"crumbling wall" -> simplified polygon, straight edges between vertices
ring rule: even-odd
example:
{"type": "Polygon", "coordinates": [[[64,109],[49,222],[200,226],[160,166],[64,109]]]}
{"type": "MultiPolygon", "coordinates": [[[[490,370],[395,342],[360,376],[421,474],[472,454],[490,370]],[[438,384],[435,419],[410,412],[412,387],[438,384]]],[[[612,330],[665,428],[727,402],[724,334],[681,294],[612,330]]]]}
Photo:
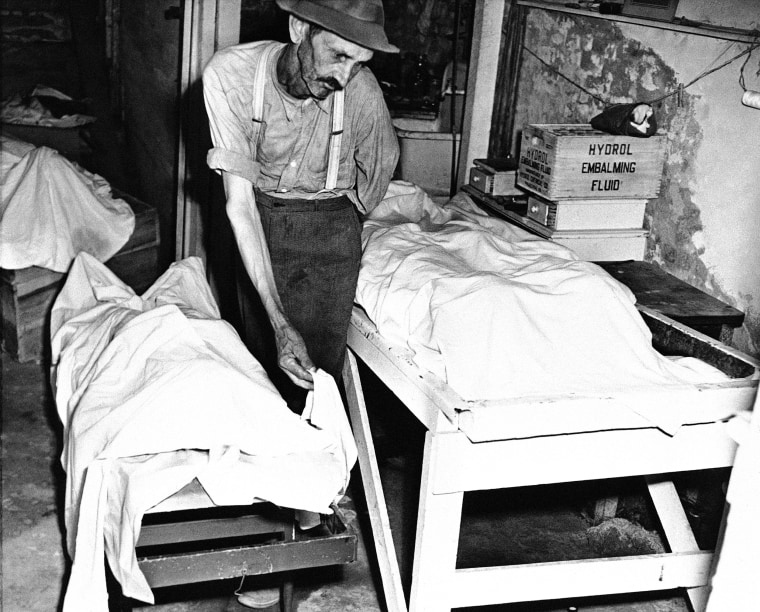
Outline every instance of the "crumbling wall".
{"type": "Polygon", "coordinates": [[[161,269],[174,258],[175,166],[177,162],[178,108],[177,102],[181,20],[167,19],[164,14],[165,5],[147,0],[134,0],[123,4],[120,23],[122,103],[124,121],[127,128],[127,142],[132,159],[133,169],[138,177],[137,197],[155,207],[159,214],[161,235],[161,269]]]}
{"type": "MultiPolygon", "coordinates": [[[[745,325],[733,335],[735,346],[756,356],[760,351],[760,225],[760,160],[756,148],[760,138],[760,110],[743,107],[738,77],[743,59],[710,75],[689,88],[654,105],[658,124],[667,134],[667,152],[660,196],[648,204],[645,225],[650,230],[645,259],[659,263],[665,270],[745,312],[745,325]]],[[[707,37],[536,9],[528,10],[525,45],[560,72],[607,102],[653,101],[685,84],[701,73],[745,49],[745,45],[707,37]]],[[[604,105],[545,66],[524,51],[517,102],[516,132],[529,123],[587,123],[604,105]]],[[[751,57],[744,73],[748,88],[759,89],[760,50],[751,57]]],[[[756,6],[756,23],[760,23],[760,5],[756,6]]]]}

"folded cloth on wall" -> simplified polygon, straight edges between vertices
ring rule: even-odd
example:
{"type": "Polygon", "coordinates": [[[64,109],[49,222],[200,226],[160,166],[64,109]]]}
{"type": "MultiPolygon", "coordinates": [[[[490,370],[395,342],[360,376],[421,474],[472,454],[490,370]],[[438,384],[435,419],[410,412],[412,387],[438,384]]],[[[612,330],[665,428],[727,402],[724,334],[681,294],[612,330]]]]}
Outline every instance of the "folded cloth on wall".
{"type": "Polygon", "coordinates": [[[215,505],[249,504],[256,499],[310,512],[331,513],[329,506],[343,494],[356,456],[345,412],[331,377],[317,371],[310,423],[292,413],[229,324],[221,320],[200,260],[193,257],[174,264],[146,293],[139,297],[93,257],[83,253],[76,258],[51,313],[52,363],[51,375],[58,412],[64,427],[62,463],[66,472],[65,517],[68,550],[74,562],[63,608],[67,611],[107,610],[107,597],[103,564],[104,553],[126,596],[152,602],[152,593],[138,567],[134,549],[143,513],[197,478],[215,505]]]}
{"type": "Polygon", "coordinates": [[[648,103],[631,103],[629,104],[616,104],[606,107],[603,112],[591,118],[590,125],[594,128],[615,135],[625,135],[645,138],[654,135],[657,131],[657,124],[653,109],[648,103]]]}
{"type": "Polygon", "coordinates": [[[48,147],[36,148],[3,135],[0,139],[0,253],[0,267],[7,269],[19,269],[31,266],[39,266],[58,272],[66,272],[77,253],[83,251],[102,261],[108,260],[126,243],[135,228],[134,212],[124,200],[111,197],[111,188],[106,180],[79,167],[48,147]]]}
{"type": "Polygon", "coordinates": [[[613,397],[668,433],[674,433],[683,422],[696,390],[692,383],[725,380],[720,372],[703,373],[674,363],[652,349],[651,334],[637,311],[633,294],[594,263],[580,261],[571,250],[480,212],[468,197],[461,193],[441,208],[413,185],[396,183],[364,224],[362,261],[356,299],[385,338],[412,350],[414,362],[441,378],[466,400],[491,400],[546,396],[613,397]]]}
{"type": "Polygon", "coordinates": [[[56,128],[61,129],[76,127],[94,122],[96,118],[85,113],[86,106],[84,102],[75,100],[63,93],[53,88],[42,85],[38,85],[26,94],[16,94],[4,100],[0,106],[0,121],[4,123],[56,128]]]}

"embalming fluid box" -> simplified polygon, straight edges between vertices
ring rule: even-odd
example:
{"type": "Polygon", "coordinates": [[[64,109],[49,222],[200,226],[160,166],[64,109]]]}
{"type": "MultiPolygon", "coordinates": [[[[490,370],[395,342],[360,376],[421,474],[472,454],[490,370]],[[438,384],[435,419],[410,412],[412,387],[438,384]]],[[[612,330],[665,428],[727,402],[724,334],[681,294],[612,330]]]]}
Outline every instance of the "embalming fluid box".
{"type": "Polygon", "coordinates": [[[594,129],[588,124],[535,124],[525,126],[522,133],[517,179],[518,185],[549,200],[590,199],[647,199],[657,197],[661,182],[665,150],[665,135],[656,135],[646,138],[612,135],[594,129]]]}

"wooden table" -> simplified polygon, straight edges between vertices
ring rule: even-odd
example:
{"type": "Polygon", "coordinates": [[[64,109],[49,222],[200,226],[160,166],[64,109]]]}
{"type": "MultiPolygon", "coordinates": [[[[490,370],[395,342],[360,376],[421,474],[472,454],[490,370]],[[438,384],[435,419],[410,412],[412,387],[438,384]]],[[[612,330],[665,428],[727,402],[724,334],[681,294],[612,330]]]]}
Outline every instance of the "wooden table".
{"type": "MultiPolygon", "coordinates": [[[[384,339],[359,309],[354,310],[348,336],[348,350],[343,376],[371,523],[387,609],[391,612],[447,612],[453,608],[630,592],[653,591],[683,587],[694,610],[704,610],[712,553],[699,549],[670,474],[731,466],[736,446],[721,422],[687,424],[672,438],[652,427],[623,428],[517,438],[472,441],[462,427],[461,418],[468,404],[444,383],[416,366],[405,352],[384,339]],[[643,475],[670,552],[657,555],[462,569],[456,567],[463,494],[467,491],[518,487],[643,475]],[[405,600],[357,362],[361,360],[426,428],[410,600],[405,600]]],[[[744,377],[757,371],[758,363],[714,339],[742,322],[743,314],[646,262],[627,261],[602,264],[612,276],[630,287],[639,300],[638,308],[651,330],[655,347],[663,353],[696,356],[735,378],[714,387],[710,401],[740,410],[749,410],[758,384],[744,377]]],[[[554,403],[531,402],[527,397],[523,405],[513,406],[508,418],[546,423],[552,420],[536,414],[554,403]]],[[[572,397],[560,400],[562,409],[574,410],[572,397]]]]}
{"type": "MultiPolygon", "coordinates": [[[[694,610],[704,610],[713,553],[699,549],[670,474],[731,466],[736,447],[723,422],[699,422],[684,426],[672,437],[650,426],[602,429],[592,425],[591,431],[512,438],[501,437],[475,442],[469,438],[461,420],[471,406],[444,382],[416,366],[404,349],[383,338],[362,311],[355,307],[348,333],[348,351],[343,373],[349,412],[359,451],[359,462],[388,612],[448,612],[453,608],[684,588],[694,610]],[[670,553],[463,569],[456,566],[463,496],[466,491],[512,488],[643,475],[670,553]],[[361,360],[426,428],[410,598],[408,607],[404,595],[357,362],[361,360]]],[[[729,407],[735,412],[751,409],[758,382],[745,377],[758,372],[759,362],[644,306],[638,306],[657,343],[680,354],[699,355],[734,378],[722,383],[700,385],[702,399],[712,405],[729,407]]],[[[504,415],[517,429],[527,421],[549,427],[553,422],[546,410],[576,411],[580,397],[567,395],[551,399],[530,397],[511,405],[504,415]]]]}

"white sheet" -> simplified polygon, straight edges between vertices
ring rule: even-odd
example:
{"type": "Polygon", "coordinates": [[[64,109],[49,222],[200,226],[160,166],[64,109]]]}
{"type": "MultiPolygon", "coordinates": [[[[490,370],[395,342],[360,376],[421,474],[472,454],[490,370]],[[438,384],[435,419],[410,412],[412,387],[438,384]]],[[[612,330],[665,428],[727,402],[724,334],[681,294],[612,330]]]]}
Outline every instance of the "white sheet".
{"type": "Polygon", "coordinates": [[[5,136],[0,137],[0,267],[7,269],[19,269],[31,266],[39,266],[58,272],[66,272],[77,253],[83,251],[102,261],[108,260],[126,243],[134,229],[135,222],[133,210],[124,200],[111,197],[109,184],[100,176],[87,172],[48,147],[37,148],[5,136]]]}
{"type": "MultiPolygon", "coordinates": [[[[615,397],[662,430],[673,434],[686,421],[690,403],[698,392],[692,383],[713,381],[709,376],[669,361],[651,347],[651,334],[635,307],[633,294],[596,265],[581,260],[569,249],[531,235],[503,221],[484,215],[463,193],[441,208],[412,185],[395,183],[363,228],[364,251],[356,299],[386,339],[413,350],[415,363],[440,377],[466,400],[493,400],[558,394],[580,397],[615,397]]],[[[714,381],[725,380],[718,372],[714,381]]]]}
{"type": "MultiPolygon", "coordinates": [[[[311,412],[315,427],[291,412],[231,327],[220,319],[199,259],[191,258],[175,264],[140,298],[101,264],[84,252],[76,258],[53,309],[51,322],[54,394],[64,430],[63,465],[67,474],[66,501],[67,546],[74,562],[63,608],[67,611],[105,610],[107,598],[102,564],[104,551],[127,596],[153,602],[152,594],[137,566],[134,550],[143,513],[197,477],[215,504],[250,504],[255,498],[307,511],[330,513],[329,505],[343,493],[356,455],[342,403],[315,402],[311,412]]],[[[315,384],[329,387],[319,397],[330,396],[331,377],[319,374],[315,384]]]]}
{"type": "Polygon", "coordinates": [[[732,421],[729,427],[730,434],[739,444],[727,489],[724,531],[716,549],[706,612],[719,612],[747,609],[748,602],[757,601],[760,597],[760,585],[757,578],[760,573],[760,558],[756,552],[760,542],[760,524],[757,519],[760,509],[760,398],[757,399],[752,414],[732,421]]]}

